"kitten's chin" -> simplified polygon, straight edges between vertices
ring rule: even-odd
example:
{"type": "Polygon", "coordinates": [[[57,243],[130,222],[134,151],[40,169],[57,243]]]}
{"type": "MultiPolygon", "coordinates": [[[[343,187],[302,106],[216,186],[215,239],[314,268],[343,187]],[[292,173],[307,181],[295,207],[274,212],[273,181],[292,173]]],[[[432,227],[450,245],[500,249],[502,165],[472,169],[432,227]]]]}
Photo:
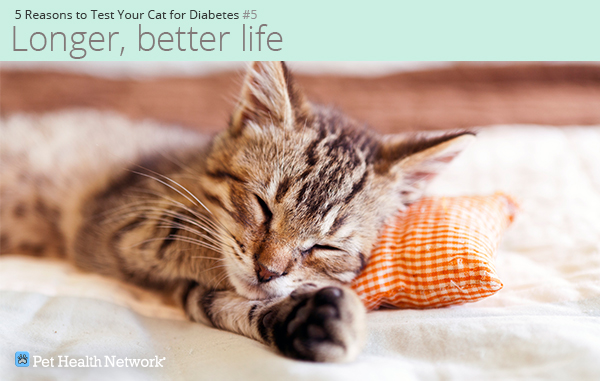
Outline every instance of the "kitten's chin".
{"type": "Polygon", "coordinates": [[[290,293],[282,289],[273,290],[272,284],[266,287],[257,283],[255,284],[245,281],[234,276],[230,277],[231,285],[233,285],[237,293],[246,298],[252,300],[269,299],[269,298],[285,296],[290,293]]]}

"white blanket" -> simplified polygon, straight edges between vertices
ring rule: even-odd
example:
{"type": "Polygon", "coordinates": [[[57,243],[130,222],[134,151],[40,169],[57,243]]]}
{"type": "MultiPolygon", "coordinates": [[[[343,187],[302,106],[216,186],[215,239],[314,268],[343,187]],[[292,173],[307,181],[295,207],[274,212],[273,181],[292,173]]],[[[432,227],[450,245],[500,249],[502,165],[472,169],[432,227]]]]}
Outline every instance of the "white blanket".
{"type": "Polygon", "coordinates": [[[0,379],[120,379],[293,380],[297,379],[324,380],[475,380],[532,378],[575,380],[600,380],[600,127],[580,127],[498,126],[480,130],[479,139],[430,187],[429,194],[441,195],[486,194],[504,190],[522,200],[522,212],[506,234],[497,255],[497,269],[505,287],[495,295],[477,303],[435,310],[387,310],[370,313],[368,317],[369,336],[365,350],[355,363],[348,364],[313,364],[285,359],[259,343],[241,336],[188,322],[177,308],[166,305],[151,293],[98,275],[84,273],[63,262],[14,256],[0,257],[0,379]],[[159,368],[130,367],[76,368],[58,367],[59,356],[79,359],[96,356],[106,366],[106,358],[165,359],[159,368]],[[29,351],[30,355],[54,360],[54,367],[17,368],[12,362],[16,351],[29,351]]]}

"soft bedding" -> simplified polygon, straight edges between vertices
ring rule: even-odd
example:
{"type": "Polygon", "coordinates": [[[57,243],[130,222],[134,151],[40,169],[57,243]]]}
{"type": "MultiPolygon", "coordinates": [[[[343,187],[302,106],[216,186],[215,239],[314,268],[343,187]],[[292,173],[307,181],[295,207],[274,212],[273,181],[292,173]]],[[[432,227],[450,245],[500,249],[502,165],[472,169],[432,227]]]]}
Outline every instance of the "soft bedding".
{"type": "Polygon", "coordinates": [[[429,195],[444,196],[505,192],[516,196],[521,203],[522,211],[505,234],[496,257],[496,269],[505,287],[492,297],[471,304],[432,310],[381,310],[368,314],[369,335],[365,350],[354,363],[346,364],[313,364],[286,359],[260,344],[244,337],[186,321],[182,313],[150,292],[93,274],[82,273],[62,261],[14,256],[0,257],[0,375],[2,380],[43,379],[153,379],[262,380],[269,379],[352,380],[543,379],[600,380],[600,191],[600,127],[495,126],[480,129],[478,141],[466,150],[429,189],[429,195]],[[165,358],[161,367],[58,368],[58,356],[74,358],[98,357],[105,366],[105,357],[144,359],[165,358]],[[54,368],[31,367],[19,368],[14,365],[15,351],[28,351],[32,356],[55,357],[54,368]]]}

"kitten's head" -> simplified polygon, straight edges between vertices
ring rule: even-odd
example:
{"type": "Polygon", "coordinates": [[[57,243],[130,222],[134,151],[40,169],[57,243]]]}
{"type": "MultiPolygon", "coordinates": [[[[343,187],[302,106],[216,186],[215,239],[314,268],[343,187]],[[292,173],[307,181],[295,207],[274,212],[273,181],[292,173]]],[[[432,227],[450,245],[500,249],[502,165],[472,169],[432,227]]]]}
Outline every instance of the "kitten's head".
{"type": "Polygon", "coordinates": [[[337,111],[309,104],[295,86],[284,64],[279,62],[253,63],[246,77],[240,102],[232,117],[229,129],[216,138],[207,162],[206,180],[210,184],[205,191],[210,207],[236,243],[224,247],[228,275],[237,292],[249,298],[262,298],[289,294],[302,282],[350,282],[364,267],[382,223],[401,208],[420,197],[427,182],[462,150],[473,137],[471,133],[458,133],[426,139],[407,139],[400,136],[380,136],[337,111]]]}

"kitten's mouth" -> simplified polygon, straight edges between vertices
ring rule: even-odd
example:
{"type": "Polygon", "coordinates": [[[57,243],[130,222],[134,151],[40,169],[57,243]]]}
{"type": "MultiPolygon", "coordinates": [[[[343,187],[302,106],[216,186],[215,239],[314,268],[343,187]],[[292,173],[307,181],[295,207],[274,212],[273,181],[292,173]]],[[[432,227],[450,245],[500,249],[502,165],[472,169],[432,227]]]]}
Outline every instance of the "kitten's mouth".
{"type": "Polygon", "coordinates": [[[248,299],[253,300],[269,299],[271,298],[285,296],[291,293],[292,290],[288,290],[289,286],[286,281],[282,283],[279,279],[276,279],[267,283],[260,283],[253,272],[249,273],[246,269],[239,267],[237,262],[232,262],[235,264],[226,268],[229,282],[238,294],[248,299]]]}
{"type": "Polygon", "coordinates": [[[245,279],[241,279],[234,276],[230,276],[231,282],[235,289],[237,293],[249,299],[254,300],[267,299],[286,295],[284,288],[273,287],[273,285],[263,285],[255,281],[245,279]]]}

